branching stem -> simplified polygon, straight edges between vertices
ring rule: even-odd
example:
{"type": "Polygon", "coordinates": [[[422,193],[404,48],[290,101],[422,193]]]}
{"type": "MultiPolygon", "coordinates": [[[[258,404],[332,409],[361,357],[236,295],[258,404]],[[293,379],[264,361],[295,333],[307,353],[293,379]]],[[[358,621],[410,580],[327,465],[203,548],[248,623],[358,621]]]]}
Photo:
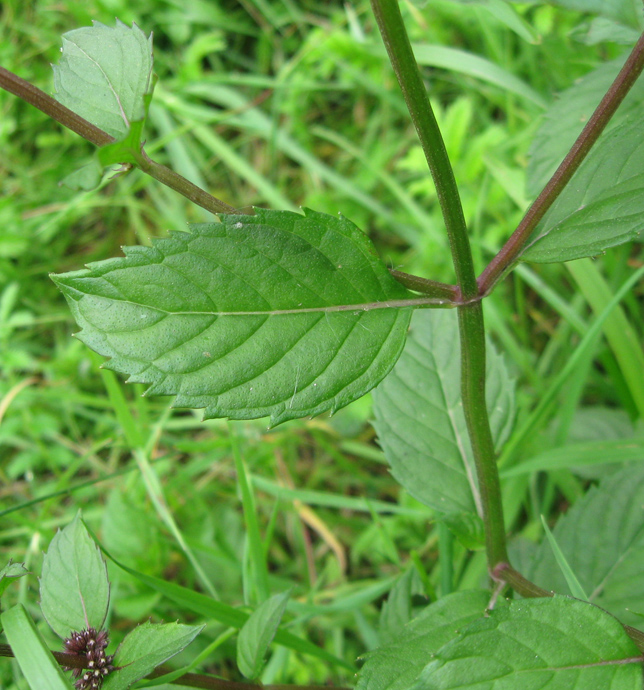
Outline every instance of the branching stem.
{"type": "Polygon", "coordinates": [[[496,284],[511,267],[518,258],[536,227],[575,173],[638,78],[644,68],[644,34],[642,34],[626,62],[572,147],[564,159],[504,246],[492,260],[478,278],[479,288],[482,295],[489,294],[496,284]]]}
{"type": "MultiPolygon", "coordinates": [[[[116,142],[113,137],[75,113],[35,86],[0,66],[0,87],[15,95],[34,106],[50,117],[96,146],[103,146],[116,142]]],[[[137,157],[137,163],[144,172],[178,192],[191,201],[214,214],[240,212],[233,207],[205,192],[174,171],[150,159],[142,150],[141,155],[137,157]]]]}

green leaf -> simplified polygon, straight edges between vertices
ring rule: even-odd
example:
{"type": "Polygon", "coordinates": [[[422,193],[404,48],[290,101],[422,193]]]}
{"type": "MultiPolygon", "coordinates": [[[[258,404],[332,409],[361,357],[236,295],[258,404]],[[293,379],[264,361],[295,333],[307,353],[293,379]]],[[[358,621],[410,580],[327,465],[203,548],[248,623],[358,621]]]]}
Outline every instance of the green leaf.
{"type": "Polygon", "coordinates": [[[405,300],[411,294],[392,278],[367,237],[347,220],[306,210],[304,215],[259,210],[255,216],[223,216],[220,224],[195,225],[190,233],[175,233],[171,238],[153,241],[153,247],[126,247],[124,257],[93,264],[86,270],[53,277],[63,292],[82,331],[79,338],[99,353],[112,358],[106,367],[131,375],[129,381],[151,384],[148,393],[176,396],[175,407],[205,408],[205,417],[256,418],[270,415],[273,424],[345,406],[367,392],[389,372],[402,350],[412,309],[405,300]]]}
{"type": "Polygon", "coordinates": [[[29,572],[22,563],[13,563],[10,561],[7,565],[0,569],[0,597],[9,585],[15,580],[28,574],[29,572]]]}
{"type": "MultiPolygon", "coordinates": [[[[590,601],[605,609],[626,623],[636,625],[641,621],[629,609],[644,610],[644,580],[641,575],[644,568],[644,467],[640,464],[627,466],[604,480],[575,504],[554,528],[553,533],[562,553],[590,601]]],[[[548,589],[565,593],[570,591],[548,542],[544,539],[536,553],[534,559],[525,574],[531,580],[548,589]]]]}
{"type": "Polygon", "coordinates": [[[256,679],[260,674],[265,662],[264,658],[270,644],[274,637],[286,608],[290,591],[272,596],[260,605],[250,616],[239,632],[237,644],[237,664],[242,674],[249,679],[256,679]]]}
{"type": "Polygon", "coordinates": [[[598,14],[630,26],[638,27],[642,27],[641,14],[641,2],[638,0],[549,0],[550,4],[557,5],[574,11],[598,14]]]}
{"type": "Polygon", "coordinates": [[[69,525],[55,535],[44,558],[40,584],[41,608],[44,616],[54,632],[62,638],[68,637],[71,631],[78,631],[92,627],[100,631],[106,616],[109,602],[109,583],[106,566],[99,549],[88,533],[78,513],[69,525]]]}
{"type": "Polygon", "coordinates": [[[478,550],[485,548],[485,530],[483,521],[477,514],[471,513],[449,513],[442,516],[440,519],[465,548],[472,550],[478,550]]]}
{"type": "MultiPolygon", "coordinates": [[[[144,584],[159,592],[179,605],[207,618],[211,618],[228,627],[239,629],[245,624],[249,617],[244,611],[232,607],[193,590],[161,579],[144,574],[126,566],[107,554],[115,565],[131,575],[144,584]]],[[[355,670],[353,666],[322,648],[285,630],[278,630],[275,636],[275,641],[284,646],[300,653],[318,658],[331,665],[343,667],[351,672],[355,670]]]]}
{"type": "Polygon", "coordinates": [[[45,642],[30,616],[21,604],[2,614],[1,619],[5,634],[20,668],[32,690],[69,690],[71,684],[64,676],[60,667],[47,647],[45,642]]]}
{"type": "Polygon", "coordinates": [[[397,636],[404,627],[413,618],[412,596],[423,593],[423,584],[416,568],[411,566],[397,581],[389,593],[387,600],[383,605],[381,610],[378,631],[381,644],[388,644],[396,640],[397,636]]]}
{"type": "Polygon", "coordinates": [[[490,596],[482,591],[468,591],[450,594],[429,606],[406,626],[399,634],[394,641],[367,654],[365,663],[359,674],[356,690],[405,690],[411,686],[422,670],[440,648],[456,636],[463,626],[483,616],[490,596]]]}
{"type": "Polygon", "coordinates": [[[570,34],[574,39],[586,45],[596,45],[601,43],[610,42],[616,43],[620,45],[632,45],[636,43],[640,34],[639,30],[622,24],[603,17],[597,17],[591,21],[578,26],[570,34]]]}
{"type": "Polygon", "coordinates": [[[553,598],[533,599],[515,602],[490,612],[488,617],[480,619],[462,630],[459,636],[439,650],[422,672],[413,690],[515,690],[534,690],[545,688],[556,690],[611,688],[622,690],[640,690],[642,686],[641,656],[638,649],[617,620],[598,608],[582,602],[557,596],[553,598]]]}
{"type": "MultiPolygon", "coordinates": [[[[623,180],[615,180],[613,184],[593,198],[589,195],[589,203],[585,206],[576,193],[588,182],[586,178],[577,179],[577,174],[571,181],[571,192],[564,191],[550,215],[541,224],[521,258],[525,261],[548,263],[566,261],[598,255],[607,249],[638,238],[644,227],[644,172],[623,180]],[[559,221],[554,222],[557,213],[569,213],[559,221]]],[[[618,142],[613,141],[615,156],[614,164],[627,158],[626,147],[638,149],[637,154],[644,155],[644,147],[636,145],[635,141],[625,136],[618,142]]],[[[611,175],[612,171],[606,163],[593,166],[593,173],[602,177],[611,175]]],[[[639,122],[638,136],[644,135],[644,124],[639,122]]],[[[615,135],[623,134],[621,130],[614,130],[615,135]]],[[[644,170],[644,160],[638,166],[644,170]]]]}
{"type": "Polygon", "coordinates": [[[151,673],[155,668],[183,650],[186,646],[190,644],[205,626],[190,626],[177,623],[157,624],[147,622],[133,629],[125,638],[119,646],[114,657],[114,665],[121,668],[107,676],[102,685],[102,690],[125,690],[137,681],[151,673]]]}
{"type": "Polygon", "coordinates": [[[64,34],[61,60],[58,66],[54,66],[54,82],[58,101],[114,137],[119,138],[126,134],[132,122],[145,119],[144,96],[150,89],[153,60],[152,55],[152,37],[147,38],[136,25],[129,27],[117,20],[115,29],[94,21],[92,27],[80,28],[64,34]]]}
{"type": "MultiPolygon", "coordinates": [[[[625,56],[599,66],[566,90],[562,92],[546,112],[531,145],[527,173],[527,192],[529,197],[536,197],[540,192],[563,159],[613,81],[626,59],[625,56]]],[[[625,121],[634,113],[639,113],[644,99],[644,80],[638,80],[633,87],[607,126],[604,136],[619,124],[625,121]]]]}
{"type": "Polygon", "coordinates": [[[75,191],[90,191],[97,188],[101,182],[102,174],[102,168],[94,158],[91,162],[74,171],[61,180],[59,184],[75,191]]]}
{"type": "MultiPolygon", "coordinates": [[[[403,353],[392,372],[374,392],[375,425],[380,443],[391,466],[393,475],[414,498],[443,513],[477,512],[479,502],[476,475],[461,402],[460,383],[460,354],[457,314],[450,310],[423,310],[414,314],[407,344],[403,353]]],[[[487,400],[495,443],[499,448],[511,430],[514,418],[514,383],[507,371],[502,358],[489,343],[487,366],[487,400]]]]}

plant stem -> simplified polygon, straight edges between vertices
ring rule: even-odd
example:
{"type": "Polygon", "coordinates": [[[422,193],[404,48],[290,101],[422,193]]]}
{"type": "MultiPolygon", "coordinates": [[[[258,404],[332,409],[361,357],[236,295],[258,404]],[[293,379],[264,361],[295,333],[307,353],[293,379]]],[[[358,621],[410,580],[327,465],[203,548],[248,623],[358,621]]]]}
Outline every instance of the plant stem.
{"type": "Polygon", "coordinates": [[[634,84],[644,68],[644,34],[642,34],[626,62],[568,153],[540,194],[531,206],[514,232],[478,278],[481,295],[487,295],[518,258],[537,225],[561,193],[587,155],[634,84]]]}
{"type": "Polygon", "coordinates": [[[476,466],[486,538],[486,552],[490,571],[499,563],[508,561],[507,554],[500,484],[485,397],[486,349],[483,314],[469,241],[459,194],[451,165],[408,38],[397,0],[370,0],[392,65],[419,137],[435,183],[445,222],[457,278],[457,292],[459,327],[461,347],[461,387],[463,407],[476,466]]]}
{"type": "Polygon", "coordinates": [[[505,533],[501,488],[485,395],[486,373],[486,346],[482,303],[478,301],[458,308],[459,326],[461,349],[461,387],[463,407],[476,467],[485,530],[488,567],[491,571],[498,563],[508,561],[505,533]]]}
{"type": "Polygon", "coordinates": [[[390,273],[396,280],[409,289],[426,295],[450,300],[454,301],[456,297],[456,286],[451,285],[423,278],[413,275],[390,269],[390,273]]]}
{"type": "MultiPolygon", "coordinates": [[[[101,147],[116,141],[113,137],[75,113],[35,86],[0,66],[0,87],[15,95],[34,106],[53,119],[95,145],[101,147]]],[[[221,213],[241,212],[204,191],[174,171],[150,159],[142,150],[140,155],[136,155],[137,163],[144,172],[178,192],[191,201],[214,214],[221,213]]]]}
{"type": "Polygon", "coordinates": [[[409,40],[399,8],[398,0],[371,0],[371,4],[392,65],[417,132],[434,181],[445,222],[454,263],[458,285],[465,301],[479,295],[464,217],[459,194],[450,161],[419,70],[409,40]]]}

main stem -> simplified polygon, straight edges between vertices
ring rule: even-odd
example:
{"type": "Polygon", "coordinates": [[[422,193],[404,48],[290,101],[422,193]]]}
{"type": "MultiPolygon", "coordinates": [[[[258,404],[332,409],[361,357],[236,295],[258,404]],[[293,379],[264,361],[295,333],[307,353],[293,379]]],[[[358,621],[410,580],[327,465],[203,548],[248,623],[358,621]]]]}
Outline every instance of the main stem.
{"type": "Polygon", "coordinates": [[[457,298],[467,303],[458,307],[459,328],[461,345],[461,388],[464,411],[476,466],[485,529],[488,565],[491,571],[497,564],[508,561],[507,554],[500,485],[485,396],[486,348],[483,315],[478,286],[460,197],[448,155],[408,38],[397,0],[371,0],[373,10],[391,62],[416,129],[435,184],[445,223],[457,279],[457,298]]]}

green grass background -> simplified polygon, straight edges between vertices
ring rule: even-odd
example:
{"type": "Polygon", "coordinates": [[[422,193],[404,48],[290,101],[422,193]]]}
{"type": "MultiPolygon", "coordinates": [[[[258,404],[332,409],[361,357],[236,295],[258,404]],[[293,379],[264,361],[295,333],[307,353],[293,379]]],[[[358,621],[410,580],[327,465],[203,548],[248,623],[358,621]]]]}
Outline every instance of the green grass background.
{"type": "MultiPolygon", "coordinates": [[[[375,442],[368,396],[339,413],[267,429],[265,422],[200,421],[200,412],[169,410],[169,399],[140,397],[143,391],[98,368],[101,360],[70,335],[75,329],[65,303],[47,276],[119,254],[121,245],[143,243],[211,216],[137,171],[110,180],[87,194],[58,186],[61,179],[91,158],[92,147],[13,96],[0,91],[0,565],[13,558],[37,574],[49,540],[79,510],[112,555],[136,571],[188,587],[249,611],[268,595],[294,588],[287,615],[288,629],[351,664],[378,644],[378,619],[383,600],[398,575],[416,569],[420,593],[432,597],[486,582],[482,552],[468,552],[434,526],[431,513],[397,487],[375,442]]],[[[453,283],[453,272],[433,186],[366,1],[268,0],[107,0],[82,3],[47,0],[9,0],[0,7],[0,64],[49,92],[63,32],[98,21],[111,25],[116,17],[154,34],[157,87],[147,130],[147,152],[231,205],[342,212],[372,237],[385,261],[394,268],[453,283]]],[[[526,154],[542,113],[558,91],[626,48],[612,43],[587,45],[579,40],[587,16],[537,3],[514,4],[519,22],[512,29],[482,4],[401,2],[461,190],[479,271],[517,225],[530,200],[525,195],[526,154]],[[481,78],[473,75],[472,55],[490,61],[481,78]],[[460,49],[439,61],[432,45],[460,49]]],[[[520,419],[525,419],[570,357],[590,317],[642,261],[640,249],[625,244],[591,265],[521,267],[486,303],[486,323],[518,379],[520,419]]],[[[525,459],[562,444],[633,435],[640,412],[627,383],[638,372],[615,356],[608,339],[599,342],[517,453],[525,459]]],[[[112,594],[109,622],[114,643],[142,620],[208,622],[204,633],[176,662],[182,666],[204,651],[198,670],[237,680],[233,629],[179,604],[111,564],[112,594]]],[[[533,539],[542,535],[541,513],[553,518],[582,495],[588,482],[564,469],[547,475],[510,479],[504,484],[511,532],[533,539]]],[[[276,645],[262,678],[265,683],[353,682],[348,669],[276,645]]],[[[37,579],[33,575],[8,589],[5,606],[21,601],[39,622],[37,579]]],[[[642,288],[623,303],[624,312],[642,342],[642,288]]],[[[25,688],[12,662],[0,659],[0,688],[25,688]]],[[[53,649],[60,644],[43,623],[40,627],[53,649]]]]}

